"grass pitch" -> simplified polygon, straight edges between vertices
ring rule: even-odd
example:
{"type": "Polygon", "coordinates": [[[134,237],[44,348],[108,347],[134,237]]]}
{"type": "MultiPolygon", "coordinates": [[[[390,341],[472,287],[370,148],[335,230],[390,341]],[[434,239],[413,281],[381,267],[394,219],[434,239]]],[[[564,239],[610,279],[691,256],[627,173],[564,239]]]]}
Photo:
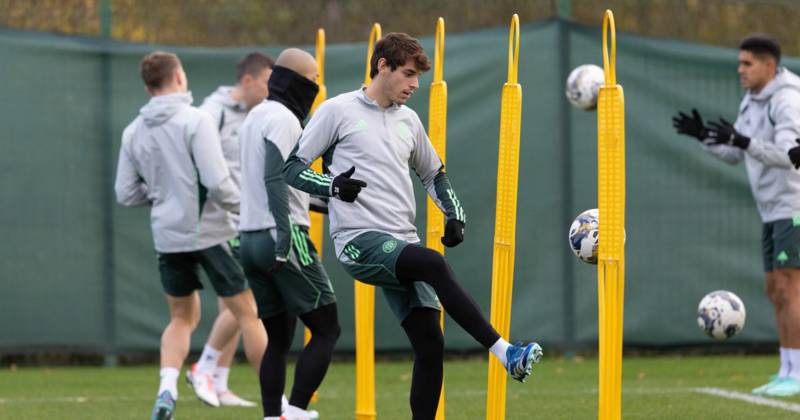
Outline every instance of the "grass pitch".
{"type": "MultiPolygon", "coordinates": [[[[623,419],[800,419],[800,397],[744,400],[750,389],[765,382],[777,366],[777,357],[749,356],[710,356],[706,357],[633,357],[625,359],[623,367],[623,419]]],[[[86,367],[5,369],[0,372],[0,419],[148,419],[158,384],[158,368],[154,366],[109,368],[86,367]]],[[[536,366],[533,377],[525,384],[508,381],[507,419],[595,419],[597,406],[597,361],[593,359],[565,359],[545,357],[541,365],[536,366]]],[[[445,368],[447,420],[477,420],[485,417],[487,363],[484,358],[447,361],[445,368]]],[[[411,361],[390,361],[377,364],[377,410],[379,419],[409,419],[408,397],[411,361]]],[[[354,419],[354,363],[339,362],[332,365],[320,391],[320,400],[311,407],[319,410],[323,419],[354,419]]],[[[177,419],[261,419],[261,409],[210,408],[197,401],[188,386],[181,380],[176,415],[177,419]]],[[[231,387],[243,397],[259,400],[258,384],[255,376],[246,365],[236,365],[231,375],[231,387]]]]}

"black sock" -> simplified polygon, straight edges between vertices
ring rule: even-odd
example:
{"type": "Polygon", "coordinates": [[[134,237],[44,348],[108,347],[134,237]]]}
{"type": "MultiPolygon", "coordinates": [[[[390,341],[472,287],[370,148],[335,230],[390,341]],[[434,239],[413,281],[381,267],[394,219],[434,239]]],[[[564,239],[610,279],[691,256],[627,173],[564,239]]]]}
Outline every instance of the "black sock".
{"type": "Polygon", "coordinates": [[[328,369],[335,344],[340,334],[336,304],[332,303],[299,316],[311,333],[311,338],[300,355],[296,364],[294,383],[290,398],[290,404],[305,410],[313,394],[317,389],[322,381],[328,369]]]}
{"type": "Polygon", "coordinates": [[[444,338],[439,324],[440,312],[430,308],[414,308],[401,324],[410,340],[414,354],[414,362],[410,396],[410,402],[413,420],[434,420],[438,405],[442,386],[443,371],[444,338]]]}
{"type": "Polygon", "coordinates": [[[286,371],[287,357],[294,333],[296,318],[284,313],[261,320],[267,330],[268,338],[268,345],[260,366],[259,375],[263,408],[264,417],[276,417],[281,415],[281,399],[284,391],[286,371]]]}
{"type": "Polygon", "coordinates": [[[427,248],[415,245],[408,245],[401,251],[396,264],[396,270],[399,281],[409,284],[415,281],[422,281],[432,286],[441,301],[444,309],[462,328],[487,349],[491,346],[501,337],[483,315],[474,299],[464,290],[456,280],[452,271],[442,255],[435,251],[427,248]]]}

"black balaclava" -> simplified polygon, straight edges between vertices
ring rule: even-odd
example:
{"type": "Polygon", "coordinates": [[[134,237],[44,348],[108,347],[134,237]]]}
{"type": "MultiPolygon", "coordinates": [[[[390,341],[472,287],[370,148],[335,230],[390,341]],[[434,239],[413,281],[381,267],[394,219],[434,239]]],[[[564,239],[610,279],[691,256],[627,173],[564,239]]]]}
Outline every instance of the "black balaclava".
{"type": "Polygon", "coordinates": [[[273,70],[268,82],[269,95],[268,99],[279,102],[291,110],[298,119],[302,125],[309,112],[315,98],[319,90],[318,85],[312,81],[292,70],[282,66],[276,65],[273,70]]]}

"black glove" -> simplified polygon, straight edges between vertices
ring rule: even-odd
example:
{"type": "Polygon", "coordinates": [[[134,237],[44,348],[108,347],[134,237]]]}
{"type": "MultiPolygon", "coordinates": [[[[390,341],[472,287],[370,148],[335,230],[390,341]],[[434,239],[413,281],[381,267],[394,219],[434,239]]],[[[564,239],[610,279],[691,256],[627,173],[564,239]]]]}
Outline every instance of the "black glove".
{"type": "Polygon", "coordinates": [[[354,202],[361,190],[367,186],[367,183],[361,180],[355,179],[351,179],[350,176],[356,171],[354,166],[347,171],[338,175],[333,179],[332,184],[333,189],[332,192],[334,196],[345,202],[354,202]]]}
{"type": "Polygon", "coordinates": [[[800,139],[796,139],[798,146],[791,148],[788,152],[789,157],[792,163],[796,169],[800,168],[800,139]]]}
{"type": "Polygon", "coordinates": [[[750,138],[742,135],[735,130],[733,124],[720,117],[718,122],[713,122],[709,123],[708,134],[708,138],[711,139],[710,144],[714,145],[721,144],[731,145],[743,149],[747,149],[750,143],[750,138]]]}
{"type": "Polygon", "coordinates": [[[673,126],[679,134],[681,134],[696,138],[697,140],[702,141],[707,137],[708,132],[699,113],[696,109],[692,109],[692,115],[691,117],[683,112],[679,112],[676,116],[673,117],[673,126]]]}
{"type": "Polygon", "coordinates": [[[464,238],[464,223],[456,219],[451,219],[446,222],[445,228],[444,235],[441,239],[442,244],[448,247],[454,247],[463,242],[464,238]]]}

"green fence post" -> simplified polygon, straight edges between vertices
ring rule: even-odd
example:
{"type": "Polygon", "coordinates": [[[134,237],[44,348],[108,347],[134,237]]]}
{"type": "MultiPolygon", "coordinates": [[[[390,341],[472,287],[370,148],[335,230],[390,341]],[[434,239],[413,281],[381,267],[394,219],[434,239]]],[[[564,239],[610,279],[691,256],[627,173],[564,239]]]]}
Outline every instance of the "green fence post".
{"type": "Polygon", "coordinates": [[[104,362],[105,366],[116,366],[118,361],[117,357],[116,340],[115,281],[114,229],[113,210],[114,201],[113,184],[115,169],[115,165],[111,117],[111,54],[110,50],[111,30],[111,0],[101,0],[98,2],[100,21],[100,35],[102,40],[101,61],[101,94],[100,107],[98,111],[101,127],[101,149],[105,158],[103,164],[104,189],[103,198],[103,235],[105,254],[103,272],[105,288],[104,293],[104,302],[105,324],[104,362]]]}
{"type": "MultiPolygon", "coordinates": [[[[560,83],[556,84],[562,99],[559,114],[562,169],[561,178],[565,186],[561,224],[560,225],[566,232],[572,221],[574,188],[573,184],[571,112],[571,106],[564,97],[563,89],[570,70],[570,55],[571,51],[570,36],[571,0],[558,0],[557,10],[559,64],[560,83]]],[[[562,318],[564,323],[563,350],[566,357],[572,357],[575,352],[575,297],[574,260],[568,252],[564,252],[562,264],[564,274],[562,302],[563,310],[562,318]]]]}

